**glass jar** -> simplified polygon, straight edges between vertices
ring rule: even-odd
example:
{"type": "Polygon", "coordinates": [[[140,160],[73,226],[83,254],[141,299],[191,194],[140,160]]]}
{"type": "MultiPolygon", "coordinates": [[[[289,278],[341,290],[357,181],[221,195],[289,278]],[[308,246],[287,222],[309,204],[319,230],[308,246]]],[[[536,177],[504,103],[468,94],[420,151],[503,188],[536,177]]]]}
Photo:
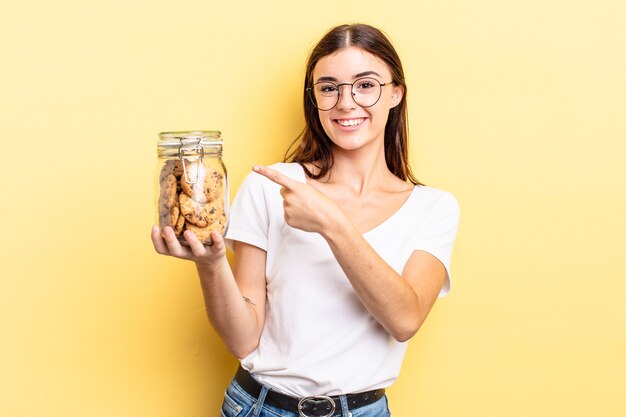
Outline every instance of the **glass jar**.
{"type": "Polygon", "coordinates": [[[156,178],[155,202],[156,206],[156,221],[162,231],[167,225],[173,228],[178,239],[182,245],[189,246],[182,233],[186,230],[191,230],[206,245],[212,245],[211,234],[215,229],[224,235],[228,227],[229,213],[229,197],[227,173],[222,158],[222,140],[220,131],[179,131],[181,132],[160,132],[157,147],[158,160],[156,178]]]}

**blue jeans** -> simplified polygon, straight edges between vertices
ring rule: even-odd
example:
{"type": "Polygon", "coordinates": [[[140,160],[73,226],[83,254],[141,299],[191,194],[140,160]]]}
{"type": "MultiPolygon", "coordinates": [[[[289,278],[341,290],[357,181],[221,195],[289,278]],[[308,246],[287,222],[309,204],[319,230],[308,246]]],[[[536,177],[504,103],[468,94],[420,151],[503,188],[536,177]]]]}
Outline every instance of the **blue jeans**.
{"type": "MultiPolygon", "coordinates": [[[[227,388],[221,410],[221,417],[301,417],[296,413],[264,404],[264,400],[269,387],[264,386],[258,399],[253,397],[241,388],[234,379],[227,388]]],[[[377,401],[371,404],[352,410],[348,409],[347,401],[345,396],[340,396],[342,407],[336,410],[333,416],[350,417],[390,417],[388,406],[386,395],[377,401]]]]}

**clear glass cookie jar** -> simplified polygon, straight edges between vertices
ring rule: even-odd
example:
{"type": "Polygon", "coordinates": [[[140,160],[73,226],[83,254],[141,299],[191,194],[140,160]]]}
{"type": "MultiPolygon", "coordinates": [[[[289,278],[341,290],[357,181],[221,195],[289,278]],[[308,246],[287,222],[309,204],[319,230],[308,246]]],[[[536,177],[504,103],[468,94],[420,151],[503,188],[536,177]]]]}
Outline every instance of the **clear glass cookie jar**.
{"type": "Polygon", "coordinates": [[[191,230],[206,245],[212,244],[211,234],[215,229],[224,235],[228,227],[229,215],[229,194],[226,168],[222,160],[222,148],[223,142],[220,131],[181,131],[177,132],[160,132],[157,147],[158,162],[156,175],[155,200],[156,224],[162,229],[168,225],[173,228],[180,243],[189,246],[183,235],[184,230],[191,230]]]}

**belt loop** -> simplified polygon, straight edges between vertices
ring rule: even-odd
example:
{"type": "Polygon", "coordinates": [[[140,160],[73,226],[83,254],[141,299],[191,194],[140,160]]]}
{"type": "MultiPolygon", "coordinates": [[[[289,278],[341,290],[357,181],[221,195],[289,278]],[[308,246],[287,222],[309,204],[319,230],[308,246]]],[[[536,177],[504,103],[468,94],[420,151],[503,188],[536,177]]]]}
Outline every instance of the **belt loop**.
{"type": "Polygon", "coordinates": [[[342,410],[342,416],[347,417],[352,417],[352,413],[349,411],[347,397],[346,395],[340,395],[339,399],[340,399],[341,406],[342,410]]]}
{"type": "Polygon", "coordinates": [[[265,398],[269,390],[269,387],[263,384],[262,388],[257,401],[254,406],[255,410],[253,414],[253,417],[259,417],[263,405],[265,400],[265,398]]]}

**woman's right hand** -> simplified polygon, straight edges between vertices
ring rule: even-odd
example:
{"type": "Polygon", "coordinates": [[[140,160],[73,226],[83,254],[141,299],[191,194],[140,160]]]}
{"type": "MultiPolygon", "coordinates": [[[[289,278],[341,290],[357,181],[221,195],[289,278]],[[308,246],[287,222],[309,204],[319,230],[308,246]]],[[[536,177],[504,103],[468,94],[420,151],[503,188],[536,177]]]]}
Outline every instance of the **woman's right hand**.
{"type": "Polygon", "coordinates": [[[205,246],[192,231],[188,230],[184,231],[184,237],[190,245],[188,248],[180,244],[172,228],[168,226],[164,227],[162,235],[158,226],[154,225],[152,228],[151,237],[155,249],[159,254],[171,256],[195,262],[200,266],[210,267],[217,264],[219,260],[224,260],[226,253],[223,236],[217,231],[212,232],[211,237],[213,244],[210,246],[205,246]]]}

